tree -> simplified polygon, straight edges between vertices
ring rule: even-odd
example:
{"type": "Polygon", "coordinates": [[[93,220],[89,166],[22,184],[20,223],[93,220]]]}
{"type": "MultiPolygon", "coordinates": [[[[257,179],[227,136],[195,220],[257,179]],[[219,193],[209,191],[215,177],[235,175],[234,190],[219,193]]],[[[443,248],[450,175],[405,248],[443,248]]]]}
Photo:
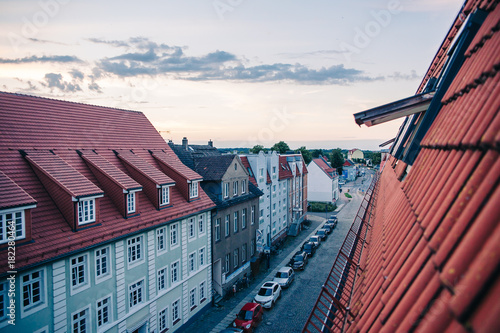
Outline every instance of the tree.
{"type": "Polygon", "coordinates": [[[322,149],[314,149],[312,152],[312,157],[315,158],[320,158],[318,157],[323,156],[325,155],[322,149]]]}
{"type": "Polygon", "coordinates": [[[261,151],[265,151],[264,147],[261,145],[255,145],[254,147],[250,149],[250,153],[258,154],[261,151]]]}
{"type": "Polygon", "coordinates": [[[374,152],[372,156],[372,163],[373,165],[377,165],[381,163],[381,153],[379,152],[374,152]]]}
{"type": "Polygon", "coordinates": [[[280,141],[280,142],[274,144],[271,148],[272,151],[276,151],[281,154],[283,154],[290,150],[289,146],[284,141],[280,141]]]}
{"type": "Polygon", "coordinates": [[[305,148],[307,147],[303,146],[296,150],[297,153],[301,153],[305,163],[308,164],[312,161],[312,156],[310,151],[305,148]]]}
{"type": "Polygon", "coordinates": [[[333,168],[336,168],[338,173],[341,174],[343,169],[342,167],[344,163],[344,159],[340,148],[339,148],[332,150],[332,151],[330,155],[330,162],[333,168]]]}

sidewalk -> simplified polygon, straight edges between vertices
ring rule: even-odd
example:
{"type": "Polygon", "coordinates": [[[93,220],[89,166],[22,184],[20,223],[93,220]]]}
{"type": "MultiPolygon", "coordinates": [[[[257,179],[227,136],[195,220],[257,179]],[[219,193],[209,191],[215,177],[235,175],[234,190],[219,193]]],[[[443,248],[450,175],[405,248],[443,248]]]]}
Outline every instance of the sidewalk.
{"type": "Polygon", "coordinates": [[[279,254],[271,256],[270,263],[270,270],[265,270],[266,263],[261,264],[261,271],[251,282],[249,288],[238,292],[233,297],[228,300],[224,300],[219,303],[219,307],[212,307],[193,323],[184,330],[184,332],[206,332],[217,333],[230,325],[238,312],[245,303],[251,302],[263,283],[266,281],[272,280],[278,269],[286,265],[297,250],[298,251],[306,239],[315,234],[316,230],[320,228],[325,220],[324,218],[312,215],[308,215],[308,220],[312,222],[308,230],[302,230],[297,237],[288,236],[279,254]]]}

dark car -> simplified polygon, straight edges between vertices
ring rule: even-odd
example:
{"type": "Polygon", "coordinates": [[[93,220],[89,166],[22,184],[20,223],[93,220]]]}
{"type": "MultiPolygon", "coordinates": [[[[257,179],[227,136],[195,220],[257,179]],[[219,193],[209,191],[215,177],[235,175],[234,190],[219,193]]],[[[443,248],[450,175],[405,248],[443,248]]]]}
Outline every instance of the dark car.
{"type": "Polygon", "coordinates": [[[336,215],[331,215],[329,218],[329,220],[337,220],[338,219],[336,215]]]}
{"type": "Polygon", "coordinates": [[[233,327],[243,329],[244,332],[252,332],[253,328],[257,327],[262,320],[263,316],[263,309],[261,305],[256,303],[246,303],[241,309],[233,323],[233,327]]]}
{"type": "Polygon", "coordinates": [[[329,220],[324,224],[327,225],[328,225],[333,229],[331,230],[335,229],[336,225],[337,225],[337,221],[335,220],[336,221],[330,220],[329,220]]]}
{"type": "Polygon", "coordinates": [[[315,235],[310,237],[308,242],[312,242],[315,246],[317,249],[320,246],[321,242],[321,238],[319,236],[315,235]]]}
{"type": "Polygon", "coordinates": [[[325,229],[320,229],[316,231],[316,235],[320,237],[322,241],[325,241],[328,237],[328,235],[325,229]]]}
{"type": "Polygon", "coordinates": [[[317,247],[312,242],[308,242],[303,245],[302,250],[307,253],[308,257],[310,257],[314,256],[317,247]]]}
{"type": "Polygon", "coordinates": [[[304,270],[307,263],[308,262],[307,253],[303,252],[302,253],[302,254],[295,255],[293,259],[293,263],[292,268],[295,270],[304,270]]]}
{"type": "Polygon", "coordinates": [[[325,229],[327,234],[330,234],[332,232],[333,228],[330,224],[325,223],[322,227],[322,229],[325,229]]]}
{"type": "Polygon", "coordinates": [[[307,253],[305,253],[302,249],[298,251],[294,254],[294,255],[290,260],[288,264],[286,265],[292,267],[293,267],[293,266],[295,259],[296,256],[304,254],[307,255],[307,253]]]}

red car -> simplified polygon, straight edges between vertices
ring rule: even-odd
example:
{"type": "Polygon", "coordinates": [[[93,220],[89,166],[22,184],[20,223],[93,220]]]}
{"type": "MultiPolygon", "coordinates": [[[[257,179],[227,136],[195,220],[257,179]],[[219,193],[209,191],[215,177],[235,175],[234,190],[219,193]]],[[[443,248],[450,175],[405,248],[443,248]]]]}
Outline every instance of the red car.
{"type": "Polygon", "coordinates": [[[263,316],[263,309],[261,305],[256,303],[246,303],[241,309],[233,323],[233,327],[241,328],[247,333],[252,332],[253,328],[257,327],[262,320],[263,316]]]}

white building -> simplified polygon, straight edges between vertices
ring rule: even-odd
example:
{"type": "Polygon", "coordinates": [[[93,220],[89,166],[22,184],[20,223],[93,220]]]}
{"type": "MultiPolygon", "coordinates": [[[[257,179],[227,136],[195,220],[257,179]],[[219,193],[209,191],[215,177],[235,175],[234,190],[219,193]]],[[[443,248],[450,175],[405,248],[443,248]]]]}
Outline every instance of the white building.
{"type": "Polygon", "coordinates": [[[322,157],[320,157],[312,160],[307,167],[308,173],[308,201],[327,202],[331,202],[335,203],[340,197],[339,186],[338,182],[339,178],[336,170],[332,168],[330,164],[322,157]]]}

